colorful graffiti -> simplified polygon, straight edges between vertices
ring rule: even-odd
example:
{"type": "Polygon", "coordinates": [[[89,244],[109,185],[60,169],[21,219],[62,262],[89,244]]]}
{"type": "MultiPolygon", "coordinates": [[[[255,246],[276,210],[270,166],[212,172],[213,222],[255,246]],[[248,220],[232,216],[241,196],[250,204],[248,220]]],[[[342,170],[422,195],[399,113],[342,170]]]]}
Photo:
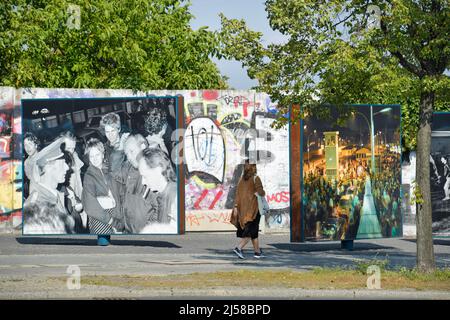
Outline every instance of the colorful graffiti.
{"type": "Polygon", "coordinates": [[[21,209],[22,203],[22,162],[19,160],[8,160],[0,162],[0,215],[6,215],[16,210],[21,209]]]}
{"type": "Polygon", "coordinates": [[[219,127],[214,121],[214,120],[208,117],[197,117],[190,122],[186,129],[184,149],[185,153],[186,163],[188,173],[192,173],[203,174],[205,180],[208,179],[217,183],[223,183],[225,168],[225,143],[219,127]]]}
{"type": "Polygon", "coordinates": [[[204,231],[205,229],[219,231],[225,231],[230,230],[230,226],[229,221],[231,214],[231,210],[193,210],[186,213],[186,228],[192,231],[204,231]]]}
{"type": "Polygon", "coordinates": [[[271,214],[265,218],[267,230],[274,229],[288,230],[290,225],[289,214],[289,140],[287,128],[275,130],[270,127],[275,118],[274,107],[267,95],[248,91],[222,91],[207,90],[203,91],[192,91],[184,95],[186,120],[185,146],[187,171],[185,204],[187,212],[186,231],[209,230],[235,230],[225,218],[233,208],[236,187],[243,170],[243,159],[249,158],[257,163],[258,174],[262,180],[267,194],[267,200],[271,207],[271,214]]]}
{"type": "Polygon", "coordinates": [[[20,227],[22,199],[22,163],[20,155],[13,151],[18,147],[17,143],[20,139],[18,132],[20,120],[20,108],[14,104],[15,94],[14,88],[0,88],[0,230],[9,232],[20,227]]]}

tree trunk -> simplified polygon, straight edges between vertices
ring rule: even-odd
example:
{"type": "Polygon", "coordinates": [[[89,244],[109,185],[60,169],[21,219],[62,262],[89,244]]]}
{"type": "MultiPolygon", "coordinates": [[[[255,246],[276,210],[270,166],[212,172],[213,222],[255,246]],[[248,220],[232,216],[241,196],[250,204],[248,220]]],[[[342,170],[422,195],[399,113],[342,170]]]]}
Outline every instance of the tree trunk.
{"type": "Polygon", "coordinates": [[[419,188],[423,202],[417,204],[417,213],[416,217],[417,233],[417,267],[419,271],[428,273],[434,271],[435,266],[432,231],[432,209],[431,200],[430,177],[430,162],[431,140],[431,128],[434,100],[434,92],[424,92],[421,94],[420,111],[420,122],[417,140],[416,182],[419,188]]]}

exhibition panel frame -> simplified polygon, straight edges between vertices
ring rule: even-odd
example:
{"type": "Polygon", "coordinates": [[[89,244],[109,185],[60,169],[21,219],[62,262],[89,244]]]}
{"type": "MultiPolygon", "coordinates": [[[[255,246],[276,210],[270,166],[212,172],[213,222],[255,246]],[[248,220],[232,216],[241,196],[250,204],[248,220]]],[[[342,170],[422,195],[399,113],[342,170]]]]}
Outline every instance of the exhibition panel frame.
{"type": "Polygon", "coordinates": [[[146,96],[136,97],[21,99],[23,150],[23,198],[22,233],[26,235],[107,234],[131,235],[136,234],[184,234],[184,173],[183,162],[178,158],[182,147],[177,129],[184,128],[183,98],[179,96],[146,96]]]}

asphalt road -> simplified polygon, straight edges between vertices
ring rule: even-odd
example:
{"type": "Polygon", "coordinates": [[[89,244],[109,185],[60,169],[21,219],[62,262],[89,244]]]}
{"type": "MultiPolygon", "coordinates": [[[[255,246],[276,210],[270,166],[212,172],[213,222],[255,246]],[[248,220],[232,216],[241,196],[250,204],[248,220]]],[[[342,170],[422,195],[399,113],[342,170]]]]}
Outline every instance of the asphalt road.
{"type": "MultiPolygon", "coordinates": [[[[91,236],[77,237],[25,237],[18,235],[0,235],[0,276],[27,274],[57,274],[59,269],[69,265],[79,265],[84,272],[99,274],[147,273],[152,274],[165,274],[213,271],[234,268],[262,268],[303,270],[319,267],[354,266],[357,259],[388,259],[390,267],[414,267],[416,262],[416,247],[414,239],[396,239],[362,240],[355,241],[354,251],[340,250],[340,242],[322,242],[290,243],[288,234],[274,235],[261,235],[262,248],[266,257],[260,260],[254,259],[250,245],[244,252],[248,259],[240,260],[231,251],[237,242],[234,233],[189,233],[184,235],[174,236],[112,236],[112,245],[105,247],[96,246],[96,238],[91,236]]],[[[441,267],[450,266],[450,239],[436,239],[434,248],[437,265],[441,267]]]]}
{"type": "MultiPolygon", "coordinates": [[[[324,242],[290,243],[288,234],[274,235],[261,235],[262,247],[266,257],[260,260],[254,258],[250,247],[245,250],[246,260],[239,260],[231,251],[237,242],[234,233],[189,233],[184,235],[174,236],[112,236],[112,245],[105,247],[96,246],[96,238],[91,236],[65,237],[24,237],[20,235],[0,235],[0,281],[17,280],[17,287],[0,288],[0,298],[27,297],[25,292],[16,292],[26,280],[34,279],[35,289],[51,277],[68,277],[67,269],[69,265],[78,265],[82,275],[159,275],[186,274],[198,272],[228,271],[242,269],[275,270],[307,270],[317,267],[353,267],[358,259],[387,259],[391,268],[403,267],[414,268],[416,261],[415,253],[416,249],[415,240],[409,239],[396,239],[362,240],[355,241],[354,251],[340,250],[340,242],[324,242]]],[[[435,240],[435,252],[436,262],[439,267],[450,267],[450,239],[435,240]]],[[[352,291],[342,294],[344,298],[352,297],[352,291]]],[[[229,291],[226,296],[234,296],[237,292],[229,291]]],[[[164,291],[159,296],[174,296],[164,291]]],[[[311,297],[323,297],[323,294],[315,293],[311,297]]],[[[29,289],[28,293],[35,297],[32,293],[39,291],[29,289]]],[[[47,292],[52,298],[56,292],[47,292]]],[[[78,292],[69,297],[77,297],[78,292]]],[[[102,297],[101,291],[97,296],[102,297]]],[[[105,290],[105,294],[111,291],[105,290]]],[[[59,297],[65,297],[63,293],[59,297]]]]}

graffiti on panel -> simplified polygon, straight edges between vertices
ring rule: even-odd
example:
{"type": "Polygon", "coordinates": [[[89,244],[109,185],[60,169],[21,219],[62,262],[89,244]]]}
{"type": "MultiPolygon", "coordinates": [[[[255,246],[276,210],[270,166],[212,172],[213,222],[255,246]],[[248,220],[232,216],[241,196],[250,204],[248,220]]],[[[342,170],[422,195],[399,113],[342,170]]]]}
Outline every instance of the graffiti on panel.
{"type": "Polygon", "coordinates": [[[11,136],[0,136],[0,158],[9,158],[10,156],[10,154],[11,136]]]}
{"type": "Polygon", "coordinates": [[[5,160],[0,163],[0,214],[7,214],[11,212],[21,208],[22,202],[22,164],[20,160],[5,160]]]}
{"type": "Polygon", "coordinates": [[[256,128],[257,136],[253,153],[250,145],[250,157],[255,157],[258,164],[258,174],[265,183],[266,198],[272,210],[266,220],[268,226],[272,228],[282,228],[286,229],[290,226],[289,203],[290,203],[289,182],[290,175],[289,171],[288,150],[289,133],[287,127],[276,130],[272,129],[271,124],[276,120],[276,115],[268,112],[255,112],[252,117],[252,127],[256,128]]]}
{"type": "Polygon", "coordinates": [[[218,98],[218,101],[222,101],[226,106],[232,106],[235,108],[241,108],[243,116],[245,117],[249,116],[249,108],[253,107],[257,107],[261,104],[259,102],[255,102],[245,95],[234,95],[224,94],[218,98]]]}
{"type": "Polygon", "coordinates": [[[20,110],[19,106],[14,106],[14,88],[0,88],[0,229],[4,229],[7,224],[10,227],[16,228],[21,224],[14,222],[19,220],[14,217],[21,216],[22,196],[22,164],[20,154],[14,151],[18,148],[17,142],[20,140],[20,126],[17,125],[20,123],[20,110]]]}
{"type": "Polygon", "coordinates": [[[188,174],[193,174],[201,175],[203,180],[219,183],[223,183],[225,164],[225,144],[220,129],[213,119],[206,117],[197,117],[190,122],[186,130],[184,149],[188,174]]]}
{"type": "Polygon", "coordinates": [[[289,217],[289,140],[287,128],[275,130],[270,127],[276,117],[273,105],[267,95],[247,92],[204,90],[206,91],[192,91],[185,95],[186,128],[185,141],[187,174],[186,187],[186,207],[187,211],[186,224],[188,231],[201,230],[234,230],[233,226],[226,221],[221,225],[214,223],[215,210],[229,213],[234,203],[236,188],[243,171],[243,159],[249,159],[257,163],[258,176],[262,179],[266,193],[266,198],[271,208],[271,214],[265,217],[266,227],[276,229],[288,229],[290,224],[289,217]]]}
{"type": "Polygon", "coordinates": [[[234,128],[249,128],[249,124],[242,121],[240,114],[228,115],[223,115],[222,104],[216,100],[218,96],[217,91],[210,90],[203,92],[203,100],[200,96],[201,92],[194,91],[189,95],[190,99],[185,102],[186,121],[185,144],[185,155],[187,172],[185,205],[187,210],[186,217],[187,230],[199,229],[206,230],[219,230],[233,228],[228,224],[222,227],[205,222],[209,216],[204,210],[227,209],[231,208],[233,203],[227,200],[229,196],[231,182],[238,179],[233,179],[234,171],[229,170],[238,166],[240,160],[237,156],[240,152],[240,143],[236,140],[234,128]]]}
{"type": "Polygon", "coordinates": [[[232,230],[233,226],[229,222],[231,214],[231,210],[193,210],[186,213],[186,227],[191,231],[197,231],[212,230],[221,231],[232,230]]]}

